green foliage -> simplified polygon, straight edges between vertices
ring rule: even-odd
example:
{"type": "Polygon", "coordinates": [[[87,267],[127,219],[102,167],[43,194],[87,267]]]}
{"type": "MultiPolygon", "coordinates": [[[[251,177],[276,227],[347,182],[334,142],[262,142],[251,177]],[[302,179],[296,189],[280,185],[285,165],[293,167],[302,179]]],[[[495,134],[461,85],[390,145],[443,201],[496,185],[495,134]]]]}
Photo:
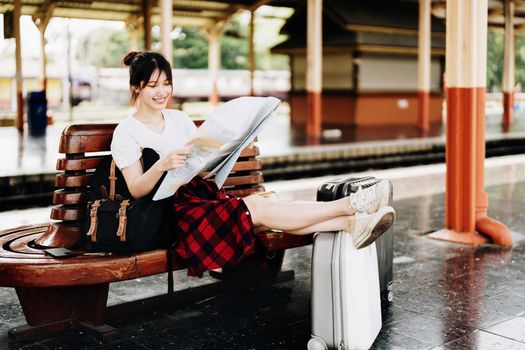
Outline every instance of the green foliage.
{"type": "MultiPolygon", "coordinates": [[[[504,32],[488,30],[487,55],[487,91],[494,92],[498,92],[502,91],[503,70],[504,64],[504,32]]],[[[518,34],[515,39],[515,82],[521,84],[521,86],[525,86],[525,34],[518,34]]]]}
{"type": "Polygon", "coordinates": [[[175,68],[183,68],[200,69],[207,68],[208,56],[208,45],[207,41],[198,29],[189,28],[187,29],[183,29],[177,39],[173,40],[173,44],[174,48],[173,53],[173,64],[175,68]]]}
{"type": "MultiPolygon", "coordinates": [[[[199,29],[188,28],[184,28],[178,37],[173,41],[174,51],[174,55],[173,60],[175,68],[208,69],[208,42],[199,29]]],[[[224,69],[246,69],[248,62],[247,56],[248,54],[248,46],[246,38],[243,37],[242,29],[238,22],[232,21],[221,38],[221,67],[224,69]]]]}
{"type": "Polygon", "coordinates": [[[489,30],[487,40],[487,91],[495,92],[496,91],[501,91],[502,84],[503,70],[503,57],[504,41],[504,37],[503,33],[489,30]]]}
{"type": "Polygon", "coordinates": [[[82,61],[93,65],[97,67],[119,67],[123,56],[129,51],[130,41],[128,33],[123,30],[113,30],[105,28],[101,28],[87,33],[84,37],[80,39],[77,49],[77,58],[82,61]]]}
{"type": "Polygon", "coordinates": [[[521,86],[525,86],[525,36],[522,32],[515,38],[515,49],[516,63],[515,82],[521,84],[521,86]]]}
{"type": "Polygon", "coordinates": [[[246,39],[223,35],[221,39],[221,67],[224,69],[248,69],[249,62],[248,55],[248,44],[246,39]]]}
{"type": "MultiPolygon", "coordinates": [[[[77,58],[83,62],[99,67],[119,67],[122,57],[129,51],[130,43],[129,34],[124,30],[112,30],[105,28],[89,32],[79,40],[77,51],[77,58]]],[[[173,40],[173,68],[198,69],[208,69],[208,41],[199,28],[183,28],[177,38],[173,40]]],[[[241,24],[238,19],[234,19],[228,25],[221,39],[221,69],[249,69],[249,46],[248,42],[249,32],[249,26],[241,24]]],[[[275,45],[277,40],[284,39],[271,34],[278,32],[280,22],[259,19],[256,23],[256,69],[288,69],[288,57],[284,55],[272,55],[269,50],[271,46],[275,45]]],[[[159,35],[154,31],[152,37],[154,47],[158,47],[159,35]]]]}

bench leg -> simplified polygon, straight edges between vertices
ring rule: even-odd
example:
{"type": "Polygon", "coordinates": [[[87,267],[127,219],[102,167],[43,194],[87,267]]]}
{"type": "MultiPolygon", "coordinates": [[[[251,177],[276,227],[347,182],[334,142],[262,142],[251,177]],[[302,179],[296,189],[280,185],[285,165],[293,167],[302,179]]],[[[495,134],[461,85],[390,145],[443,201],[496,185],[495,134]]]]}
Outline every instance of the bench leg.
{"type": "Polygon", "coordinates": [[[220,280],[260,282],[270,284],[289,281],[294,279],[294,270],[281,271],[285,250],[280,251],[277,251],[269,257],[265,256],[263,252],[258,252],[254,255],[246,257],[236,266],[222,269],[222,272],[210,271],[211,276],[220,280]]]}
{"type": "Polygon", "coordinates": [[[9,340],[16,341],[32,338],[65,330],[76,328],[80,325],[87,325],[96,328],[103,325],[105,320],[105,312],[108,293],[109,283],[95,285],[68,287],[17,287],[16,292],[27,322],[26,326],[15,327],[9,331],[9,340]]]}

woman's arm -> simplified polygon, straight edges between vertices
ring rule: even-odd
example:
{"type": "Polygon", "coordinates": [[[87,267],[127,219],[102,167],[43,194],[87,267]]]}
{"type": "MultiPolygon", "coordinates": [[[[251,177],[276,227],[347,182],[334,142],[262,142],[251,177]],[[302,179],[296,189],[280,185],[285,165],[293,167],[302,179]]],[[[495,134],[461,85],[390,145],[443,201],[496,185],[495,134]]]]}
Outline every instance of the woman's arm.
{"type": "Polygon", "coordinates": [[[148,170],[144,173],[140,160],[122,169],[122,173],[132,196],[137,199],[148,195],[152,190],[164,172],[167,171],[184,166],[185,163],[188,156],[191,152],[191,146],[187,146],[180,150],[171,152],[167,155],[159,160],[148,170]]]}

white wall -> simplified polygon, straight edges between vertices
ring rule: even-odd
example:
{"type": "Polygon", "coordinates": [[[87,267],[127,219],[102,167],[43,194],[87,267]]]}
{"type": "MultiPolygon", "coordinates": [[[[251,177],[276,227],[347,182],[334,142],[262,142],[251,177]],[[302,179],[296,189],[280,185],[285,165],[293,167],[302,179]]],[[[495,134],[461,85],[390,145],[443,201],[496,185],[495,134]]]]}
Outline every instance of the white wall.
{"type": "MultiPolygon", "coordinates": [[[[386,91],[417,91],[418,85],[418,71],[417,56],[411,56],[403,57],[397,56],[364,54],[360,60],[359,91],[371,91],[375,90],[386,91]]],[[[439,90],[440,82],[441,78],[440,73],[440,67],[438,59],[433,59],[431,65],[431,90],[439,90]]]]}
{"type": "MultiPolygon", "coordinates": [[[[346,53],[337,53],[325,54],[323,57],[323,89],[338,89],[345,90],[352,89],[352,56],[350,52],[346,53]]],[[[293,86],[295,90],[306,90],[306,57],[301,54],[299,55],[294,55],[292,59],[293,81],[293,86]]]]}

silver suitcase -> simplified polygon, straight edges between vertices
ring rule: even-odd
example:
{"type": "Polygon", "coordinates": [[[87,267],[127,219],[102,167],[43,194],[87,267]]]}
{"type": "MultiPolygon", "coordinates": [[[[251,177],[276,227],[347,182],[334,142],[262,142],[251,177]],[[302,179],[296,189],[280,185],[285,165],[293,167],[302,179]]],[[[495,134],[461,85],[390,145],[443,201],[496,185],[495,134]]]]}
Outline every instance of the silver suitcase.
{"type": "MultiPolygon", "coordinates": [[[[381,299],[382,305],[386,307],[393,301],[393,292],[392,288],[393,280],[393,230],[391,229],[384,234],[375,242],[376,246],[378,259],[381,299]]],[[[368,176],[366,177],[336,178],[330,181],[325,182],[318,188],[317,195],[317,201],[332,201],[344,197],[357,190],[359,186],[367,187],[376,183],[381,180],[374,177],[368,176]]],[[[392,193],[391,193],[389,203],[392,203],[392,193]]]]}
{"type": "Polygon", "coordinates": [[[353,245],[351,237],[347,232],[342,231],[337,233],[324,233],[314,235],[314,241],[312,267],[312,337],[308,343],[308,350],[341,349],[368,349],[373,343],[382,326],[381,317],[381,305],[377,253],[375,243],[369,246],[358,250],[353,245]]]}

